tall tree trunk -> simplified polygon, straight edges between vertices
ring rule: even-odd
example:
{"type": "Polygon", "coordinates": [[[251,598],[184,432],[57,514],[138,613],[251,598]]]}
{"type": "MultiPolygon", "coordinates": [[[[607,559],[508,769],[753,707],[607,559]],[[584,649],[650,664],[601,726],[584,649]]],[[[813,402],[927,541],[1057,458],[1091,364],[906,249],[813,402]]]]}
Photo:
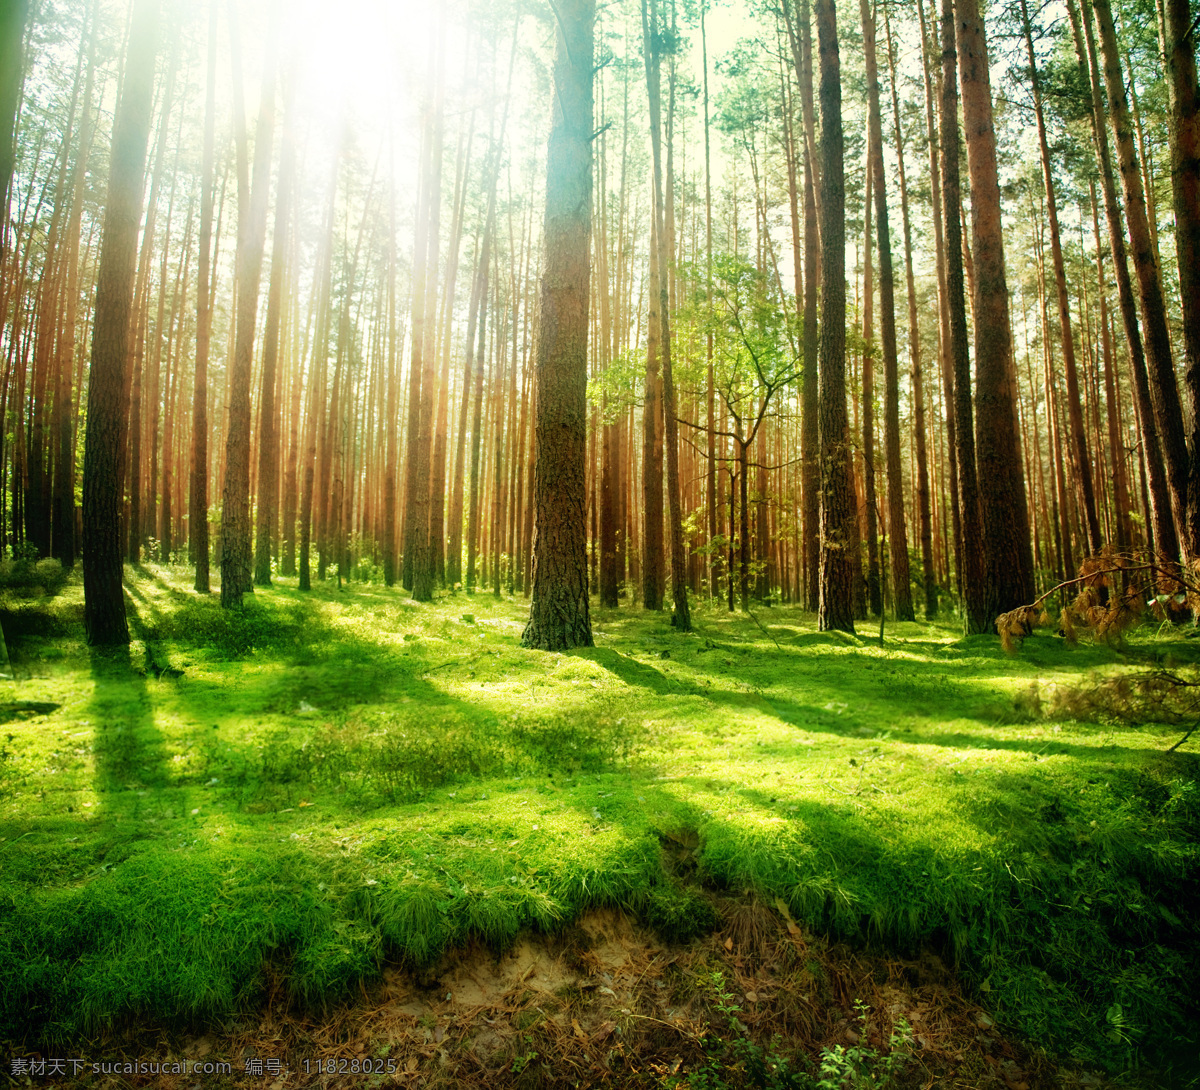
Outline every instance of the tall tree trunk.
{"type": "Polygon", "coordinates": [[[652,213],[650,237],[649,297],[646,348],[646,365],[643,404],[643,438],[642,489],[643,513],[642,574],[643,608],[659,611],[662,607],[663,578],[663,512],[662,507],[663,477],[662,384],[659,350],[659,310],[657,225],[652,213]]]}
{"type": "Polygon", "coordinates": [[[393,181],[389,196],[389,224],[387,250],[388,259],[387,270],[387,376],[386,441],[383,495],[383,565],[385,586],[394,586],[396,574],[396,486],[400,393],[399,343],[400,337],[397,323],[395,186],[393,181]]]}
{"type": "Polygon", "coordinates": [[[432,601],[435,572],[430,532],[435,383],[437,379],[436,360],[434,356],[438,238],[441,191],[442,136],[442,88],[444,23],[439,25],[432,66],[434,97],[425,114],[423,163],[417,231],[412,312],[412,360],[409,389],[409,463],[406,470],[406,500],[404,569],[415,600],[432,601]]]}
{"type": "Polygon", "coordinates": [[[680,631],[691,631],[690,612],[687,597],[687,556],[683,533],[679,474],[675,387],[673,382],[669,295],[671,261],[670,226],[664,202],[663,173],[661,142],[661,105],[658,15],[656,0],[642,0],[642,16],[649,101],[653,171],[652,213],[655,221],[654,241],[657,245],[659,346],[661,354],[664,432],[666,450],[668,507],[673,607],[672,624],[680,631]]]}
{"type": "Polygon", "coordinates": [[[967,333],[962,239],[961,235],[960,146],[958,123],[957,50],[955,40],[955,16],[952,0],[942,0],[942,48],[943,66],[941,128],[941,188],[943,204],[947,294],[956,432],[955,455],[959,487],[958,502],[962,540],[961,588],[967,634],[990,632],[993,618],[987,596],[987,567],[976,470],[974,416],[971,392],[971,374],[967,333]]]}
{"type": "Polygon", "coordinates": [[[879,567],[878,511],[875,474],[876,460],[874,438],[874,404],[875,400],[874,369],[876,346],[874,338],[874,278],[872,226],[873,211],[871,198],[875,185],[872,168],[875,137],[873,130],[868,130],[864,195],[863,276],[861,301],[863,348],[861,376],[862,412],[862,505],[858,524],[865,529],[867,552],[866,599],[871,614],[882,614],[882,592],[879,567]]]}
{"type": "Polygon", "coordinates": [[[130,402],[128,465],[129,481],[129,502],[127,527],[128,559],[134,563],[140,562],[145,529],[142,516],[143,486],[143,391],[145,376],[145,357],[148,323],[150,271],[153,261],[160,187],[167,173],[164,169],[165,156],[178,64],[173,53],[162,98],[153,165],[150,174],[150,191],[146,204],[146,218],[142,236],[133,313],[134,339],[132,371],[126,375],[126,397],[130,402]]]}
{"type": "MultiPolygon", "coordinates": [[[[927,461],[925,405],[917,302],[912,254],[912,239],[905,165],[904,144],[896,77],[896,64],[889,18],[885,6],[884,17],[898,172],[903,227],[913,408],[913,437],[916,465],[915,497],[918,512],[922,559],[922,579],[925,617],[932,620],[938,611],[936,578],[933,558],[929,474],[927,461]]],[[[896,586],[900,585],[899,576],[894,574],[896,586]]],[[[897,548],[893,537],[893,551],[897,548]]]]}
{"type": "Polygon", "coordinates": [[[336,227],[336,198],[342,151],[340,145],[331,168],[330,187],[326,217],[314,291],[316,295],[316,316],[309,371],[308,409],[306,416],[302,489],[300,503],[300,562],[298,586],[301,591],[311,590],[311,548],[314,531],[319,529],[314,508],[318,454],[325,437],[326,399],[334,234],[336,227]]]}
{"type": "Polygon", "coordinates": [[[229,376],[229,411],[222,513],[221,558],[221,603],[226,609],[240,604],[243,594],[252,590],[251,567],[250,470],[251,379],[260,282],[266,233],[269,180],[274,125],[275,71],[274,27],[269,32],[268,52],[255,139],[253,174],[248,173],[244,106],[242,102],[240,52],[236,27],[233,39],[235,122],[239,151],[237,287],[237,308],[234,353],[229,376]]]}
{"type": "Polygon", "coordinates": [[[819,355],[817,293],[820,261],[820,237],[816,201],[815,133],[808,130],[814,125],[811,53],[811,20],[808,0],[801,0],[800,14],[802,49],[800,83],[806,138],[804,182],[804,247],[803,375],[801,397],[801,450],[802,464],[804,605],[809,612],[817,612],[820,604],[820,506],[822,482],[818,420],[819,416],[819,355]]]}
{"type": "MultiPolygon", "coordinates": [[[[488,307],[488,281],[486,271],[480,282],[478,339],[474,369],[475,392],[471,434],[471,461],[469,491],[466,591],[473,594],[476,582],[476,564],[479,536],[480,510],[480,485],[483,420],[482,406],[483,398],[483,381],[487,327],[486,323],[488,307]]],[[[490,219],[485,229],[485,236],[494,228],[490,219]]]]}
{"type": "Polygon", "coordinates": [[[206,101],[202,161],[201,219],[199,238],[197,293],[196,355],[194,370],[191,461],[191,480],[189,494],[189,541],[195,568],[194,590],[202,594],[210,593],[208,502],[208,366],[211,325],[211,294],[213,275],[210,269],[214,209],[215,109],[218,0],[210,0],[210,11],[206,101]]]}
{"type": "Polygon", "coordinates": [[[521,641],[526,646],[550,651],[592,645],[588,595],[585,464],[589,259],[592,183],[594,0],[560,0],[556,7],[557,23],[551,132],[547,151],[547,191],[544,229],[545,251],[537,357],[534,496],[535,514],[531,613],[521,641]]]}
{"type": "Polygon", "coordinates": [[[1068,14],[1071,22],[1078,67],[1091,92],[1093,141],[1102,185],[1118,297],[1129,355],[1140,433],[1143,443],[1154,543],[1160,559],[1173,563],[1179,557],[1179,540],[1173,513],[1173,500],[1162,450],[1127,257],[1126,238],[1116,191],[1115,177],[1105,122],[1106,117],[1089,8],[1085,8],[1082,18],[1074,0],[1067,0],[1068,14]]]}
{"type": "Polygon", "coordinates": [[[122,586],[122,544],[120,536],[121,452],[125,442],[126,418],[123,395],[144,177],[144,168],[150,126],[157,31],[157,0],[137,0],[131,19],[121,95],[114,121],[108,192],[101,246],[89,387],[83,487],[85,629],[89,645],[127,644],[129,640],[122,586]]]}
{"type": "Polygon", "coordinates": [[[295,159],[289,106],[285,118],[277,183],[271,266],[263,349],[259,404],[258,461],[254,584],[262,586],[271,586],[271,549],[275,531],[278,501],[279,442],[278,434],[279,422],[276,406],[276,378],[285,284],[287,273],[292,192],[295,159]]]}
{"type": "MultiPolygon", "coordinates": [[[[938,349],[939,371],[942,383],[949,484],[953,502],[950,503],[955,582],[961,597],[963,591],[962,534],[957,461],[957,445],[956,406],[954,394],[954,372],[945,237],[945,223],[942,198],[939,131],[935,122],[933,82],[930,57],[935,52],[937,36],[935,31],[927,37],[923,0],[918,0],[918,13],[921,27],[926,126],[929,144],[929,162],[938,295],[938,349]]],[[[945,505],[943,501],[943,534],[945,505]]],[[[937,14],[931,10],[931,19],[937,14]]]]}
{"type": "Polygon", "coordinates": [[[1074,336],[1070,316],[1065,267],[1060,236],[1057,203],[1042,103],[1040,80],[1033,45],[1032,33],[1026,0],[1021,0],[1022,21],[1030,67],[1030,76],[1038,135],[1055,282],[1066,385],[1068,415],[1071,431],[1072,459],[1086,521],[1090,549],[1095,554],[1103,545],[1094,493],[1092,470],[1083,418],[1075,354],[1074,336]]]}
{"type": "Polygon", "coordinates": [[[869,0],[860,0],[868,92],[868,168],[873,176],[879,260],[881,343],[884,367],[884,432],[888,501],[888,525],[896,620],[913,620],[915,616],[912,602],[907,533],[903,504],[903,484],[900,448],[898,355],[895,322],[894,277],[886,185],[882,148],[882,125],[876,53],[876,24],[869,0]]]}
{"type": "Polygon", "coordinates": [[[818,628],[854,632],[852,579],[858,561],[849,554],[850,543],[857,537],[849,471],[845,378],[845,236],[844,139],[841,112],[841,80],[835,4],[830,0],[816,0],[820,88],[822,193],[821,197],[822,301],[819,348],[819,390],[818,437],[820,456],[820,572],[818,628]]]}
{"type": "Polygon", "coordinates": [[[17,117],[25,73],[24,47],[26,27],[31,0],[10,0],[0,8],[0,206],[4,211],[0,224],[0,263],[8,247],[9,224],[8,220],[9,192],[16,159],[15,141],[17,117]]]}
{"type": "Polygon", "coordinates": [[[1190,449],[1186,538],[1193,553],[1200,541],[1200,102],[1195,51],[1195,32],[1189,0],[1160,0],[1170,106],[1171,166],[1175,219],[1175,239],[1180,285],[1184,351],[1184,376],[1192,429],[1190,449]]]}
{"type": "Polygon", "coordinates": [[[1090,3],[1094,8],[1103,59],[1102,69],[1108,100],[1108,115],[1117,149],[1119,170],[1123,185],[1130,252],[1133,260],[1144,332],[1149,384],[1170,491],[1172,512],[1186,559],[1200,555],[1200,538],[1192,536],[1187,516],[1187,487],[1189,463],[1180,404],[1167,327],[1165,304],[1147,215],[1141,173],[1137,164],[1125,87],[1109,0],[1083,0],[1085,18],[1090,3]]]}
{"type": "MultiPolygon", "coordinates": [[[[57,557],[66,569],[72,568],[76,559],[74,430],[76,415],[73,411],[72,378],[77,356],[77,311],[79,296],[80,236],[88,165],[94,129],[92,106],[94,87],[96,28],[98,10],[93,8],[89,26],[87,74],[83,96],[82,113],[75,164],[71,214],[67,229],[68,258],[65,283],[67,294],[63,329],[58,350],[59,383],[55,396],[53,431],[57,444],[53,483],[52,555],[57,557]]],[[[0,224],[0,235],[6,231],[7,224],[0,224]]]]}
{"type": "MultiPolygon", "coordinates": [[[[708,520],[708,572],[710,597],[715,598],[719,595],[717,538],[719,510],[717,495],[714,338],[713,332],[709,330],[706,337],[706,385],[705,394],[707,433],[706,462],[706,504],[708,520]]],[[[705,232],[706,290],[707,304],[710,310],[712,306],[712,210],[711,155],[706,21],[707,3],[701,6],[701,34],[703,69],[704,142],[705,146],[705,232]]]]}
{"type": "MultiPolygon", "coordinates": [[[[460,136],[460,148],[456,163],[455,197],[450,246],[447,258],[446,283],[443,302],[442,367],[439,383],[438,412],[434,438],[431,524],[430,536],[436,580],[443,586],[456,583],[456,567],[452,559],[447,565],[446,516],[446,489],[450,388],[450,369],[454,307],[471,149],[474,132],[474,113],[472,113],[470,132],[460,136]]],[[[454,542],[453,526],[449,541],[454,542]]]]}
{"type": "Polygon", "coordinates": [[[1016,404],[1016,374],[1012,353],[995,136],[984,24],[977,0],[956,0],[957,46],[970,183],[975,280],[974,299],[977,430],[976,455],[978,475],[989,483],[979,494],[987,566],[988,630],[994,617],[1034,598],[1033,561],[1016,404]]]}

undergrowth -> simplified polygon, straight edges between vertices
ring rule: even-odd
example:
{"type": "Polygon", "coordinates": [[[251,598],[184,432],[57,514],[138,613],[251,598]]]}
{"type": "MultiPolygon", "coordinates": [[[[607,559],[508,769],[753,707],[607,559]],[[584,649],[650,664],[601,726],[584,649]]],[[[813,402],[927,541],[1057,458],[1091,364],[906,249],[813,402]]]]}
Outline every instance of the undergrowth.
{"type": "MultiPolygon", "coordinates": [[[[597,648],[559,656],[520,648],[524,604],[477,595],[420,607],[379,586],[300,595],[287,581],[234,612],[193,596],[183,570],[148,567],[127,583],[136,643],[127,655],[90,654],[81,641],[78,586],[68,586],[49,611],[6,630],[23,680],[4,684],[39,712],[0,725],[0,1036],[55,1043],[148,1016],[187,1024],[225,1017],[259,1000],[269,980],[282,980],[296,1002],[330,1002],[395,960],[419,969],[475,938],[501,951],[524,929],[557,932],[590,907],[622,906],[672,941],[687,941],[716,927],[711,892],[751,893],[807,927],[907,954],[934,947],[953,960],[999,1022],[1054,1053],[1115,1072],[1145,1065],[1187,1071],[1197,1058],[1197,763],[1188,746],[1167,754],[1173,727],[1105,722],[1090,712],[1012,715],[1023,693],[1078,684],[1090,673],[1117,678],[1168,651],[1185,665],[1198,656],[1186,639],[1129,631],[1123,657],[1103,646],[1067,650],[1054,637],[1029,636],[1015,661],[990,637],[959,638],[948,625],[894,625],[884,646],[815,632],[810,616],[778,608],[749,619],[699,607],[695,636],[676,634],[659,616],[597,610],[597,648]]],[[[795,1067],[795,1078],[876,1078],[901,1048],[828,1057],[842,1075],[795,1067]]],[[[736,1062],[781,1079],[780,1055],[759,1044],[736,1062]]]]}

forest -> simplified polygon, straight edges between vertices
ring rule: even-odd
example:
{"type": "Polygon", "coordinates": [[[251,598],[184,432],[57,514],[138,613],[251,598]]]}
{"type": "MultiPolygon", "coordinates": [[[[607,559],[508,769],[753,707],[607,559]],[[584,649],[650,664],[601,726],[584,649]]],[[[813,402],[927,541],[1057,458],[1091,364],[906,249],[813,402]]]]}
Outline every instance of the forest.
{"type": "Polygon", "coordinates": [[[439,0],[0,0],[0,1075],[13,1087],[617,1087],[786,1090],[1149,1088],[1200,1086],[1200,326],[1200,86],[1190,0],[439,0]]]}

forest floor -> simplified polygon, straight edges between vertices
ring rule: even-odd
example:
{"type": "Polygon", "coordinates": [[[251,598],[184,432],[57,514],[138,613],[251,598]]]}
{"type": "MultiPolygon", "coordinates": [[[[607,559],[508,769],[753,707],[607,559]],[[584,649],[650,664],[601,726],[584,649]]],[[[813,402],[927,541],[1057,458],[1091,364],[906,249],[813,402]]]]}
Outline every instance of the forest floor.
{"type": "Polygon", "coordinates": [[[817,633],[813,616],[777,605],[745,614],[699,605],[692,635],[636,608],[593,612],[596,648],[552,655],[520,648],[525,601],[457,593],[424,606],[381,586],[321,587],[304,596],[286,579],[230,614],[190,592],[190,571],[149,565],[126,572],[134,645],[120,654],[89,651],[82,639],[82,591],[76,579],[57,598],[0,602],[15,681],[0,681],[0,1026],[5,1078],[26,1085],[25,1060],[86,1059],[75,1084],[93,1086],[607,1086],[780,1087],[1193,1085],[1200,1068],[1200,946],[1193,928],[1200,892],[1200,747],[1177,727],[1094,722],[1101,680],[1155,666],[1200,664],[1200,639],[1145,625],[1120,650],[1035,634],[1013,658],[991,637],[961,638],[952,622],[889,624],[884,638],[817,633]],[[92,1063],[231,1063],[227,1076],[93,1072],[92,1063]]]}

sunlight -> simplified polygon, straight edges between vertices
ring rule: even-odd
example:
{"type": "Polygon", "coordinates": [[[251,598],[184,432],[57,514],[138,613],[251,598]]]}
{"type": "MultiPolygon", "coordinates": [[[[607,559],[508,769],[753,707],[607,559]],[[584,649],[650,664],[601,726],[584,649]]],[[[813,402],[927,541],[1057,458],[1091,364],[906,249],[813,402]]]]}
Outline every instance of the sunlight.
{"type": "Polygon", "coordinates": [[[400,95],[415,97],[426,83],[436,6],[407,0],[347,0],[335,7],[317,0],[303,0],[287,7],[286,20],[287,47],[295,54],[297,105],[301,112],[335,117],[343,111],[357,124],[378,131],[385,130],[400,95]]]}

